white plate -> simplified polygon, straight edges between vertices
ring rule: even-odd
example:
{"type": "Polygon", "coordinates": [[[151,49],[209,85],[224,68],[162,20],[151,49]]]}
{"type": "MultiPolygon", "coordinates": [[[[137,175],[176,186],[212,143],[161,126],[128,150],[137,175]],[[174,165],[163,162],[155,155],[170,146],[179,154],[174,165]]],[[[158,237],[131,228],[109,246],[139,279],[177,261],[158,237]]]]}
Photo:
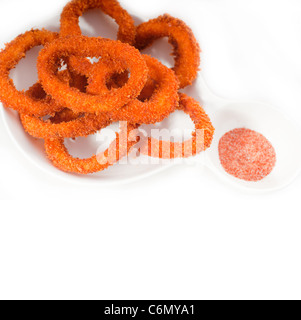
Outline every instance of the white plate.
{"type": "MultiPolygon", "coordinates": [[[[59,178],[67,180],[74,183],[95,184],[105,186],[109,185],[129,183],[141,179],[145,178],[166,169],[171,166],[169,165],[160,163],[156,164],[151,163],[147,164],[149,161],[148,157],[144,157],[140,160],[145,162],[142,164],[135,164],[131,163],[125,164],[117,164],[101,172],[89,175],[81,175],[65,173],[55,168],[47,158],[44,149],[43,140],[35,139],[25,133],[19,120],[17,112],[11,110],[5,109],[1,107],[1,113],[2,113],[5,125],[13,141],[27,159],[34,163],[38,168],[59,178]]],[[[75,143],[68,139],[66,139],[66,144],[76,156],[85,153],[94,153],[100,146],[101,142],[97,141],[96,135],[86,138],[79,139],[80,141],[75,143]],[[83,144],[83,139],[87,140],[83,144]],[[84,145],[86,149],[82,149],[84,145]]]]}
{"type": "MultiPolygon", "coordinates": [[[[64,173],[55,168],[47,158],[44,151],[43,141],[35,139],[25,133],[20,123],[17,113],[11,110],[5,109],[1,105],[1,112],[7,129],[13,141],[23,154],[40,169],[57,177],[65,179],[71,182],[102,185],[102,186],[127,183],[142,179],[167,169],[170,165],[165,163],[147,164],[149,161],[145,156],[141,161],[145,164],[129,164],[115,165],[101,172],[91,175],[84,176],[64,173]]],[[[109,18],[97,10],[91,10],[84,15],[80,20],[80,24],[83,34],[89,36],[96,36],[101,35],[112,39],[116,38],[117,25],[109,18]]],[[[39,51],[38,47],[34,49],[28,52],[25,59],[22,59],[16,69],[12,71],[11,75],[18,89],[26,89],[37,81],[36,60],[39,51]]],[[[150,49],[144,51],[157,57],[164,63],[169,66],[172,61],[170,57],[170,48],[165,41],[158,41],[158,43],[150,49]]],[[[67,145],[70,144],[75,155],[79,155],[85,153],[93,155],[99,147],[100,143],[94,136],[87,138],[86,144],[80,144],[72,146],[72,142],[67,141],[67,145]],[[85,150],[82,149],[85,145],[85,150]]],[[[143,21],[134,17],[137,24],[143,21]]],[[[144,22],[150,18],[146,16],[144,22]]],[[[49,30],[53,29],[50,24],[49,30]]]]}
{"type": "MultiPolygon", "coordinates": [[[[242,189],[263,192],[270,191],[286,187],[301,171],[301,140],[300,127],[284,115],[281,111],[267,105],[255,102],[238,102],[221,99],[212,94],[200,75],[198,80],[184,91],[200,101],[200,97],[216,128],[216,132],[212,147],[203,156],[192,159],[206,165],[225,181],[242,189]],[[226,173],[221,166],[218,155],[218,141],[226,132],[239,127],[246,127],[264,134],[273,144],[277,153],[277,164],[271,175],[259,182],[247,182],[234,178],[226,173]]],[[[141,158],[140,164],[130,164],[115,165],[104,171],[96,174],[83,176],[64,173],[55,168],[45,156],[43,141],[34,139],[24,132],[16,112],[2,108],[1,109],[5,124],[13,140],[23,154],[39,168],[60,178],[66,179],[71,182],[103,185],[120,184],[138,180],[152,175],[166,169],[174,163],[154,164],[147,157],[141,158]]],[[[84,35],[91,36],[103,35],[105,37],[116,38],[117,27],[104,14],[101,18],[95,9],[85,15],[85,19],[81,19],[80,24],[84,35]]],[[[19,64],[17,70],[11,73],[18,89],[27,87],[36,81],[35,66],[38,49],[36,48],[19,64]]],[[[83,137],[77,144],[68,139],[66,143],[72,154],[79,156],[88,156],[95,153],[100,144],[96,136],[91,136],[82,143],[83,137]]],[[[171,49],[166,40],[160,40],[153,46],[143,52],[156,57],[169,67],[174,63],[170,55],[171,49]]],[[[163,123],[161,127],[180,127],[184,129],[191,129],[191,123],[184,114],[180,115],[175,114],[163,123]]],[[[135,18],[136,23],[150,19],[146,16],[139,19],[135,18]]]]}

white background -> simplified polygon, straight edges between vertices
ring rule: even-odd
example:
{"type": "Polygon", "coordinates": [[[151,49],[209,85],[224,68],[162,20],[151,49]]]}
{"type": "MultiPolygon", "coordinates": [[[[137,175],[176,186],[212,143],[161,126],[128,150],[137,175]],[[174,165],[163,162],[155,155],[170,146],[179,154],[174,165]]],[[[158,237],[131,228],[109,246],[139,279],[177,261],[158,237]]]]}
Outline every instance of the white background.
{"type": "MultiPolygon", "coordinates": [[[[224,184],[211,173],[192,166],[177,166],[150,178],[128,185],[103,188],[72,185],[41,172],[20,153],[9,137],[0,118],[0,196],[1,200],[0,223],[0,298],[53,299],[288,299],[301,298],[301,260],[300,256],[301,234],[301,215],[300,204],[301,176],[285,190],[265,195],[250,195],[224,184]]],[[[183,19],[192,27],[202,47],[202,74],[209,86],[218,95],[229,99],[258,100],[280,108],[301,124],[301,2],[297,0],[121,0],[121,4],[132,14],[152,18],[166,12],[183,19]]],[[[32,27],[48,27],[52,30],[58,30],[60,12],[67,1],[11,0],[0,0],[0,46],[32,27]]]]}

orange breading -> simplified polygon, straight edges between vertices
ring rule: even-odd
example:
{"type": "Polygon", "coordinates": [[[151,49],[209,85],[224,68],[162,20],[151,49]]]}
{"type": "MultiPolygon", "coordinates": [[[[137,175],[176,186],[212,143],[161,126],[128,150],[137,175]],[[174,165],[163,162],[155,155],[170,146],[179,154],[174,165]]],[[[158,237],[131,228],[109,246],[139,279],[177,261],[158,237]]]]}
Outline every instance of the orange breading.
{"type": "Polygon", "coordinates": [[[64,144],[64,139],[59,138],[53,139],[45,139],[45,148],[48,158],[52,161],[53,165],[63,171],[80,174],[89,174],[98,172],[106,169],[120,160],[128,154],[133,146],[137,143],[137,139],[131,136],[131,132],[137,128],[137,125],[128,125],[127,128],[121,128],[121,132],[116,133],[116,140],[113,141],[108,149],[104,152],[86,159],[75,158],[70,155],[64,144]]]}
{"type": "Polygon", "coordinates": [[[20,35],[7,45],[0,53],[0,100],[8,107],[23,113],[40,117],[50,114],[61,109],[61,105],[52,101],[50,104],[48,99],[41,101],[33,99],[25,94],[24,91],[18,91],[15,87],[13,82],[9,76],[10,71],[16,66],[21,59],[25,57],[26,52],[36,46],[42,45],[44,46],[58,37],[58,34],[45,30],[32,30],[20,35]]]}
{"type": "Polygon", "coordinates": [[[133,18],[122,8],[117,0],[72,0],[64,7],[61,17],[61,28],[59,34],[45,30],[32,30],[20,35],[0,51],[0,99],[4,105],[19,112],[21,122],[25,131],[35,138],[45,139],[45,151],[54,166],[63,171],[78,174],[92,174],[103,170],[116,163],[128,154],[138,141],[142,141],[141,154],[167,159],[189,157],[207,149],[211,145],[214,133],[214,128],[208,116],[198,102],[177,90],[192,84],[196,77],[200,63],[200,48],[192,31],[183,21],[166,14],[135,27],[133,18]],[[188,114],[195,125],[195,130],[187,141],[181,142],[163,141],[149,137],[144,140],[136,135],[141,124],[155,124],[167,118],[174,110],[181,110],[188,114]],[[114,141],[106,151],[85,159],[74,158],[68,151],[64,143],[64,139],[82,137],[91,135],[117,121],[122,125],[114,141]],[[89,9],[99,9],[115,20],[119,27],[116,40],[83,36],[79,24],[79,17],[89,9]],[[39,81],[26,91],[18,91],[9,76],[10,71],[14,68],[30,49],[40,45],[45,46],[39,53],[37,64],[39,81]],[[165,66],[156,59],[139,52],[152,45],[154,41],[165,36],[173,47],[175,66],[171,69],[165,66]]]}
{"type": "Polygon", "coordinates": [[[85,12],[90,9],[94,9],[98,8],[115,20],[119,27],[117,39],[125,43],[133,44],[135,40],[135,27],[133,18],[130,16],[126,10],[122,8],[117,0],[73,0],[65,6],[61,15],[61,25],[60,36],[64,37],[72,35],[81,35],[81,31],[79,25],[79,17],[85,12]]]}
{"type": "Polygon", "coordinates": [[[139,25],[136,30],[136,39],[135,46],[141,51],[147,47],[151,46],[154,41],[163,37],[168,37],[168,41],[172,45],[174,49],[173,53],[175,61],[175,65],[173,69],[178,77],[181,89],[191,84],[196,79],[200,64],[200,48],[192,31],[183,21],[166,14],[155,19],[153,19],[139,25]]]}
{"type": "Polygon", "coordinates": [[[105,126],[107,126],[111,123],[108,117],[104,115],[85,114],[82,116],[77,116],[75,119],[58,123],[54,123],[50,120],[43,120],[39,118],[26,115],[20,115],[20,118],[25,131],[35,138],[40,138],[44,139],[49,138],[54,138],[58,137],[63,138],[73,138],[83,136],[87,136],[95,133],[99,130],[105,126]]]}
{"type": "Polygon", "coordinates": [[[75,112],[85,112],[96,113],[112,111],[120,108],[139,95],[145,84],[147,79],[148,69],[144,60],[138,50],[131,46],[120,42],[101,38],[82,37],[76,37],[60,38],[47,45],[40,53],[38,60],[38,71],[39,77],[45,91],[49,94],[62,105],[71,109],[75,112]],[[130,77],[126,84],[118,92],[112,91],[97,95],[92,95],[86,94],[61,82],[56,76],[58,65],[61,59],[67,58],[70,54],[80,58],[89,57],[101,57],[104,59],[115,59],[119,64],[119,68],[130,71],[130,77]]]}
{"type": "MultiPolygon", "coordinates": [[[[142,101],[136,98],[132,100],[121,109],[110,112],[109,115],[113,121],[127,121],[131,123],[144,124],[152,124],[164,120],[170,113],[174,111],[178,103],[178,81],[173,71],[162,64],[156,59],[146,55],[142,55],[145,61],[149,70],[147,88],[151,82],[151,84],[156,83],[155,87],[151,95],[144,101],[142,101]]],[[[97,92],[108,92],[112,91],[107,88],[107,82],[108,78],[118,71],[115,61],[105,64],[96,64],[96,69],[93,77],[90,78],[91,82],[87,87],[87,91],[91,93],[97,94],[97,92]]],[[[115,89],[115,91],[122,90],[123,86],[121,89],[115,89]]],[[[145,90],[141,95],[145,94],[145,90]]]]}
{"type": "Polygon", "coordinates": [[[67,108],[65,108],[59,112],[55,113],[55,115],[49,119],[52,121],[50,122],[54,124],[58,124],[60,123],[74,120],[83,115],[85,113],[75,113],[71,110],[67,108]]]}
{"type": "MultiPolygon", "coordinates": [[[[61,111],[56,113],[54,117],[44,120],[42,118],[24,114],[20,114],[20,119],[25,131],[35,138],[40,138],[44,139],[49,138],[73,138],[81,136],[87,136],[96,132],[101,129],[101,128],[110,124],[109,118],[104,114],[98,116],[94,114],[77,114],[69,109],[64,109],[61,111]]],[[[52,99],[45,92],[39,83],[37,83],[28,90],[25,94],[33,99],[38,100],[52,99]]],[[[67,70],[59,72],[58,77],[71,85],[75,85],[76,83],[78,89],[83,89],[84,82],[78,80],[81,79],[74,80],[69,74],[67,70]]]]}
{"type": "MultiPolygon", "coordinates": [[[[136,30],[133,19],[126,10],[122,8],[117,0],[72,0],[65,6],[61,15],[61,23],[60,36],[63,37],[75,36],[75,35],[79,36],[82,35],[81,30],[79,24],[79,17],[85,12],[91,9],[99,9],[109,16],[114,19],[119,26],[117,37],[119,41],[133,45],[135,41],[135,36],[136,30]]],[[[67,63],[71,66],[76,70],[76,60],[78,60],[79,64],[90,63],[87,59],[83,58],[78,58],[70,57],[70,61],[67,63]]]]}
{"type": "Polygon", "coordinates": [[[157,157],[165,159],[184,158],[193,156],[209,148],[212,142],[215,129],[212,124],[210,119],[198,102],[185,94],[179,92],[180,102],[177,109],[183,111],[188,114],[194,123],[195,127],[195,130],[192,135],[192,138],[183,142],[175,142],[159,140],[150,137],[141,149],[141,153],[153,157],[157,157]]]}

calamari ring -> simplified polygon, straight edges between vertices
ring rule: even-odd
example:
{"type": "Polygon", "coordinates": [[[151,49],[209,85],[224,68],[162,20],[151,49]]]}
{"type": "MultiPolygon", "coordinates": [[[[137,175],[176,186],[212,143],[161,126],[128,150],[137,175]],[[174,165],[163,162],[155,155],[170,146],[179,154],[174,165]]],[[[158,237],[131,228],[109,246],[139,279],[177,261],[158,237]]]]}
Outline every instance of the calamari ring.
{"type": "Polygon", "coordinates": [[[127,131],[124,138],[122,138],[120,133],[116,133],[116,139],[106,151],[100,155],[95,155],[86,159],[75,158],[70,155],[64,144],[64,139],[58,138],[45,140],[45,148],[48,158],[52,161],[54,166],[63,171],[72,173],[83,174],[89,174],[98,172],[107,169],[107,168],[120,160],[128,154],[133,146],[137,143],[137,139],[131,138],[131,132],[138,127],[134,125],[127,125],[127,131]]]}
{"type": "MultiPolygon", "coordinates": [[[[97,116],[93,114],[77,114],[68,109],[63,109],[63,110],[55,114],[55,116],[49,119],[45,120],[41,118],[24,114],[20,114],[20,119],[25,131],[32,136],[36,138],[46,139],[47,138],[73,138],[81,136],[87,136],[96,132],[101,129],[101,128],[110,124],[109,118],[105,115],[97,116]]],[[[84,90],[85,80],[81,77],[72,78],[66,69],[58,74],[61,79],[65,79],[66,83],[70,83],[70,85],[75,86],[80,90],[84,90]]],[[[49,98],[39,83],[37,83],[29,89],[25,94],[36,100],[41,100],[49,98]]]]}
{"type": "Polygon", "coordinates": [[[151,157],[158,157],[164,159],[187,158],[195,155],[209,148],[212,142],[215,129],[212,124],[210,119],[198,102],[185,94],[179,92],[180,101],[178,110],[182,110],[190,116],[195,125],[195,130],[192,135],[192,138],[184,142],[178,142],[164,141],[153,138],[148,138],[147,143],[142,145],[140,152],[151,157]],[[200,130],[200,134],[198,134],[198,130],[200,130]]]}
{"type": "Polygon", "coordinates": [[[7,45],[0,53],[0,100],[8,107],[23,113],[40,117],[53,113],[53,112],[61,110],[61,105],[51,102],[50,104],[48,100],[38,101],[32,99],[23,92],[17,90],[9,76],[10,71],[15,68],[19,61],[24,58],[26,52],[36,46],[42,45],[44,46],[58,37],[58,34],[45,30],[32,30],[20,35],[7,45]]]}
{"type": "MultiPolygon", "coordinates": [[[[79,24],[79,17],[85,12],[89,10],[98,8],[115,20],[119,27],[117,36],[117,40],[128,44],[133,45],[135,41],[136,30],[133,19],[125,9],[123,9],[117,0],[73,0],[68,3],[63,10],[61,17],[61,24],[60,37],[66,37],[71,35],[75,36],[75,35],[79,36],[82,35],[81,30],[79,24]]],[[[86,62],[90,64],[91,63],[84,58],[76,58],[71,56],[67,64],[71,66],[76,70],[76,64],[75,60],[83,64],[86,62]]]]}
{"type": "MultiPolygon", "coordinates": [[[[97,116],[93,114],[86,114],[82,116],[77,116],[72,120],[55,123],[51,120],[43,120],[39,118],[21,114],[20,118],[25,131],[35,138],[39,138],[43,139],[60,137],[58,138],[69,138],[84,137],[93,134],[105,126],[107,126],[112,122],[105,115],[101,115],[97,116]]],[[[68,115],[73,118],[72,115],[68,115]]]]}
{"type": "Polygon", "coordinates": [[[98,8],[115,20],[119,27],[117,38],[119,41],[133,45],[135,40],[135,32],[136,30],[133,19],[125,9],[123,9],[117,0],[73,0],[66,5],[61,15],[61,25],[60,36],[64,37],[74,35],[80,36],[82,34],[79,25],[79,17],[85,12],[90,9],[94,9],[98,8]]]}
{"type": "Polygon", "coordinates": [[[180,84],[180,89],[192,84],[195,79],[196,79],[200,64],[200,47],[191,29],[181,20],[175,18],[167,14],[166,14],[155,19],[153,19],[139,25],[136,30],[136,41],[135,46],[140,50],[142,50],[149,46],[156,40],[163,37],[168,37],[168,41],[174,48],[173,54],[175,59],[175,65],[173,69],[178,77],[180,84]]]}
{"type": "MultiPolygon", "coordinates": [[[[25,92],[25,95],[32,99],[33,101],[42,102],[55,106],[53,108],[53,112],[45,116],[52,116],[60,113],[64,109],[63,107],[58,105],[54,99],[45,92],[40,82],[38,81],[25,92]]],[[[83,80],[83,76],[78,76],[78,78],[75,83],[75,81],[71,78],[70,79],[70,74],[67,69],[66,70],[60,71],[57,75],[60,80],[61,81],[67,84],[69,84],[73,86],[78,85],[80,90],[82,90],[84,85],[82,82],[80,84],[79,77],[83,80]]],[[[34,117],[36,116],[29,115],[28,116],[34,117]]],[[[25,115],[27,114],[22,114],[25,115]]]]}
{"type": "Polygon", "coordinates": [[[143,88],[147,80],[148,69],[144,60],[138,50],[126,44],[116,41],[100,38],[78,37],[70,37],[66,38],[60,38],[48,44],[46,48],[41,51],[38,60],[38,71],[39,77],[45,91],[49,94],[62,105],[71,109],[75,112],[84,112],[95,113],[106,112],[121,108],[127,103],[138,96],[143,88]],[[77,57],[101,57],[104,59],[113,59],[123,70],[125,65],[130,74],[130,78],[124,86],[116,91],[112,90],[95,96],[83,93],[76,89],[68,86],[60,81],[56,76],[57,70],[60,60],[68,57],[69,55],[73,55],[77,57]]]}
{"type": "MultiPolygon", "coordinates": [[[[68,65],[67,66],[69,71],[73,74],[77,74],[83,76],[87,79],[87,76],[92,75],[93,77],[93,73],[99,71],[94,69],[95,68],[95,64],[90,62],[86,59],[77,59],[76,57],[72,56],[71,56],[68,61],[68,65]]],[[[107,87],[110,91],[112,87],[116,89],[120,88],[125,85],[125,84],[128,80],[129,76],[129,72],[127,70],[119,71],[115,68],[114,73],[111,77],[108,75],[102,75],[105,76],[103,77],[108,79],[107,82],[107,87]]],[[[100,62],[106,69],[109,73],[111,70],[102,62],[100,62]]],[[[88,85],[87,83],[86,86],[88,85]]]]}
{"type": "MultiPolygon", "coordinates": [[[[131,123],[144,124],[152,124],[164,120],[170,113],[174,111],[178,103],[178,81],[173,71],[162,64],[157,60],[147,55],[142,55],[145,61],[149,70],[147,85],[145,87],[146,90],[155,83],[155,87],[148,98],[144,89],[141,94],[146,96],[145,97],[139,96],[141,97],[132,100],[122,108],[118,110],[110,112],[109,115],[112,121],[127,121],[131,123]]],[[[106,64],[102,63],[98,63],[94,66],[97,68],[89,80],[89,84],[86,91],[95,94],[98,92],[108,92],[107,81],[113,74],[118,72],[115,61],[106,64]]]]}

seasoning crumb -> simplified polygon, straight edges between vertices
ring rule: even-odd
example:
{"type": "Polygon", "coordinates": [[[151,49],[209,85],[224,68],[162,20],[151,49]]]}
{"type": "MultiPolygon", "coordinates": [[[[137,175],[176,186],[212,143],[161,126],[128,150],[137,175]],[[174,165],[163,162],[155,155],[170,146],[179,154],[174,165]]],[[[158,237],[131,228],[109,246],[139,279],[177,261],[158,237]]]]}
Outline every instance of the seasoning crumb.
{"type": "Polygon", "coordinates": [[[244,128],[238,128],[226,133],[221,139],[219,143],[219,155],[221,163],[226,172],[235,177],[247,181],[259,181],[270,175],[276,164],[276,153],[274,148],[270,142],[261,134],[252,130],[244,128]]]}

